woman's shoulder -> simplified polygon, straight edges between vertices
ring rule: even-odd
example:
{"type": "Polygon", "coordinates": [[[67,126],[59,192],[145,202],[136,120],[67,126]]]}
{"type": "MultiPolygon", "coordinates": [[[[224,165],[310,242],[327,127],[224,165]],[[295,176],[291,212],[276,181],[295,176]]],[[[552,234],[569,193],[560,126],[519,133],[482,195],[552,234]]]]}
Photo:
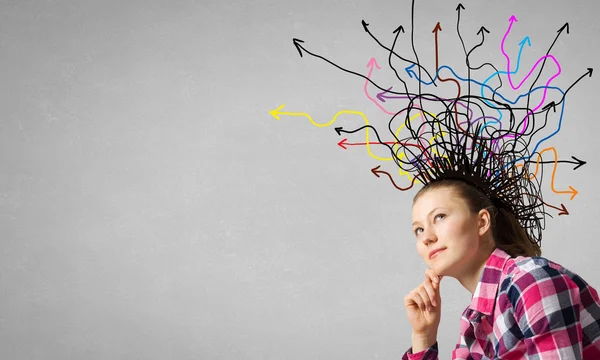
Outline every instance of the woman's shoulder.
{"type": "Polygon", "coordinates": [[[501,285],[501,291],[507,291],[510,287],[516,288],[521,292],[525,291],[532,286],[539,286],[543,284],[549,284],[544,286],[552,285],[552,287],[557,287],[560,283],[564,283],[564,286],[568,288],[576,287],[580,290],[592,288],[580,275],[563,265],[559,263],[542,256],[535,256],[531,257],[521,256],[517,256],[508,261],[503,272],[505,275],[501,285]]]}

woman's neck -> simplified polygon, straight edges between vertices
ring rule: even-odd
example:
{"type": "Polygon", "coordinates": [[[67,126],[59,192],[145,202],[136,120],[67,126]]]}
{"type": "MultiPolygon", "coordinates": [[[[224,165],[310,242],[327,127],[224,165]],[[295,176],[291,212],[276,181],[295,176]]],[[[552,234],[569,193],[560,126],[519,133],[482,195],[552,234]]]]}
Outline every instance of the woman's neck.
{"type": "Polygon", "coordinates": [[[477,285],[480,280],[487,261],[492,253],[496,247],[494,246],[479,249],[481,250],[475,258],[468,269],[465,269],[464,273],[457,279],[473,296],[476,289],[477,285]]]}

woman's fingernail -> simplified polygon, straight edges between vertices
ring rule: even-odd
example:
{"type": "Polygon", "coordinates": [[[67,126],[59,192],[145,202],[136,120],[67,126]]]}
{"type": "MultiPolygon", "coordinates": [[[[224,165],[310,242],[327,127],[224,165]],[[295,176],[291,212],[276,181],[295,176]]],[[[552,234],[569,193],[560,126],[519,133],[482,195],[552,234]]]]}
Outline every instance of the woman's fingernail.
{"type": "Polygon", "coordinates": [[[437,276],[433,279],[437,282],[439,282],[439,278],[437,276]]]}

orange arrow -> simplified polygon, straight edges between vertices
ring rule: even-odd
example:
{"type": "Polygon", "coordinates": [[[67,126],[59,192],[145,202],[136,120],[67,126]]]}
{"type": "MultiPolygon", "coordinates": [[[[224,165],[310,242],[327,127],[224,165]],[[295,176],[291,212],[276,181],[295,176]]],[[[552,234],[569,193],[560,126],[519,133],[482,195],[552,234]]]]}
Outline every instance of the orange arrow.
{"type": "MultiPolygon", "coordinates": [[[[555,175],[558,165],[558,155],[556,149],[553,147],[549,147],[545,149],[538,153],[538,158],[536,162],[535,171],[532,176],[529,177],[530,180],[534,178],[537,174],[539,170],[539,165],[541,161],[541,154],[547,151],[552,151],[554,156],[554,163],[551,178],[551,188],[554,193],[561,194],[571,194],[570,201],[578,194],[578,191],[570,185],[568,186],[569,190],[556,190],[554,186],[555,179],[555,175]]],[[[514,167],[517,168],[525,165],[519,164],[514,167]]]]}

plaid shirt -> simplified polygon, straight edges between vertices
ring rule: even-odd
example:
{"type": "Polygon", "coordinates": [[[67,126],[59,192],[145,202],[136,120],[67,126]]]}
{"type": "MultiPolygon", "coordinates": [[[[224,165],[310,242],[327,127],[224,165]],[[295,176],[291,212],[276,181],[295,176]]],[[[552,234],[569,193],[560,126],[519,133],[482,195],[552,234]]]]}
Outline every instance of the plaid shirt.
{"type": "MultiPolygon", "coordinates": [[[[452,353],[452,359],[501,359],[505,360],[518,359],[576,359],[595,360],[600,359],[600,299],[597,292],[579,276],[562,266],[542,257],[512,257],[497,247],[487,260],[469,306],[463,312],[460,322],[460,337],[455,349],[452,353]]],[[[404,354],[402,360],[438,360],[438,342],[434,346],[412,355],[412,346],[404,354]]]]}

